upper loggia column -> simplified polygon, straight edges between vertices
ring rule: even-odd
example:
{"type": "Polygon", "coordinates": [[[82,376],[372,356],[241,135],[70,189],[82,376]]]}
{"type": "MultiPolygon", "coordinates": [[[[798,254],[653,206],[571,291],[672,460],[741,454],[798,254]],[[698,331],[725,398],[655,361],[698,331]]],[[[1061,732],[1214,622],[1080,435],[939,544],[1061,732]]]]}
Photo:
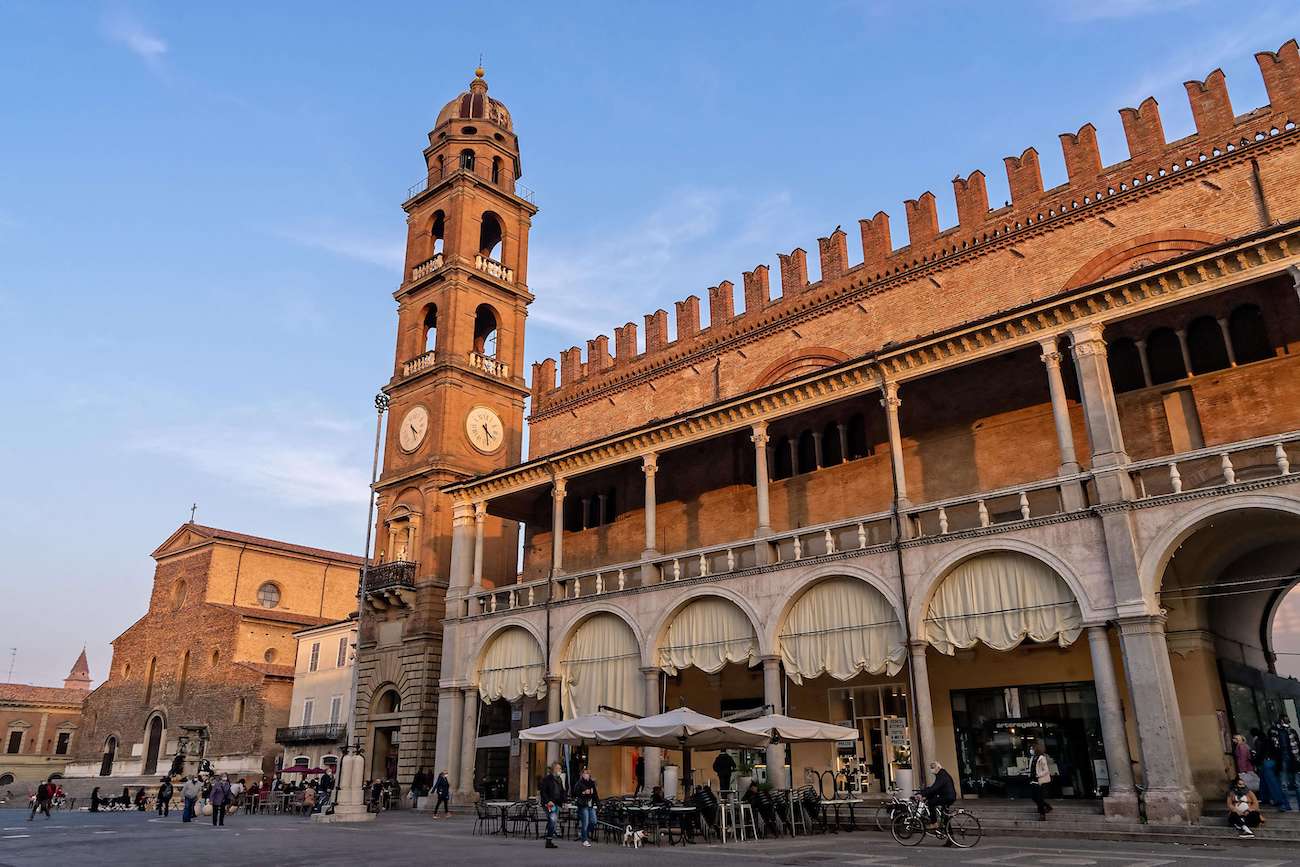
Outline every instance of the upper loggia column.
{"type": "Polygon", "coordinates": [[[557,576],[563,574],[563,558],[564,500],[566,492],[567,482],[565,478],[556,476],[554,480],[552,494],[553,501],[552,508],[552,573],[557,576]]]}
{"type": "MultiPolygon", "coordinates": [[[[784,709],[781,688],[781,656],[762,656],[764,691],[765,703],[770,705],[774,714],[784,714],[784,709]]],[[[775,789],[786,789],[790,786],[785,769],[787,748],[784,743],[772,743],[766,747],[768,783],[775,789]]]]}
{"type": "Polygon", "coordinates": [[[926,657],[927,641],[914,640],[908,643],[913,683],[913,707],[916,719],[912,720],[912,727],[920,742],[922,755],[919,764],[913,756],[914,775],[918,782],[929,783],[928,763],[937,760],[936,740],[926,657]]]}
{"type": "MultiPolygon", "coordinates": [[[[652,667],[641,669],[643,675],[645,707],[644,712],[647,717],[660,713],[660,669],[652,667]]],[[[643,751],[646,787],[652,790],[654,786],[660,785],[662,754],[659,747],[646,747],[643,751]]]]}
{"type": "Polygon", "coordinates": [[[759,422],[752,425],[751,441],[755,447],[756,511],[756,521],[755,536],[760,537],[771,535],[770,498],[768,464],[768,446],[770,439],[765,422],[759,422]]]}
{"type": "Polygon", "coordinates": [[[452,592],[460,594],[467,590],[473,581],[474,543],[474,505],[467,501],[455,501],[452,508],[452,541],[451,545],[449,587],[452,592]]]}
{"type": "MultiPolygon", "coordinates": [[[[1061,371],[1061,356],[1058,349],[1057,336],[1040,341],[1042,352],[1040,357],[1046,369],[1059,455],[1058,476],[1076,475],[1080,470],[1075,451],[1071,421],[1061,371]]],[[[1074,511],[1083,507],[1085,503],[1081,485],[1078,481],[1062,484],[1062,504],[1066,511],[1074,511]]]]}
{"type": "Polygon", "coordinates": [[[1121,698],[1117,683],[1107,626],[1100,624],[1087,627],[1097,702],[1109,779],[1109,793],[1103,804],[1107,815],[1137,818],[1137,807],[1130,756],[1121,698]]]}
{"type": "Polygon", "coordinates": [[[1098,494],[1102,502],[1115,502],[1131,497],[1132,485],[1126,472],[1112,470],[1128,463],[1121,427],[1107,360],[1107,351],[1100,324],[1089,324],[1072,330],[1071,340],[1092,453],[1091,464],[1096,478],[1098,494]]]}
{"type": "Polygon", "coordinates": [[[886,413],[887,429],[891,454],[897,486],[896,496],[900,510],[911,506],[908,496],[902,449],[898,412],[901,402],[898,382],[887,380],[882,383],[882,395],[881,404],[886,413]]]}
{"type": "Polygon", "coordinates": [[[1230,329],[1230,324],[1227,318],[1218,316],[1217,320],[1223,339],[1230,367],[1236,367],[1238,363],[1236,357],[1230,329]]]}
{"type": "Polygon", "coordinates": [[[472,573],[473,583],[476,588],[482,586],[483,570],[484,537],[486,513],[486,502],[479,501],[474,504],[474,540],[472,573]]]}
{"type": "Polygon", "coordinates": [[[657,459],[657,454],[652,453],[642,456],[642,470],[645,479],[644,492],[644,546],[642,554],[643,559],[649,559],[658,555],[656,522],[657,504],[656,486],[655,481],[658,468],[657,459]]]}

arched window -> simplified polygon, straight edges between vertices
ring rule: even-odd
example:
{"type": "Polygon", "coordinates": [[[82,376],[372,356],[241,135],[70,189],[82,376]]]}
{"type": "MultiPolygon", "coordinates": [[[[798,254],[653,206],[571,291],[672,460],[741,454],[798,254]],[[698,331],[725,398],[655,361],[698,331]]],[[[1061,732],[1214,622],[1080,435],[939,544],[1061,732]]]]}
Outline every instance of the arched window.
{"type": "Polygon", "coordinates": [[[445,171],[444,158],[441,154],[436,157],[436,175],[439,180],[445,177],[445,171]]]}
{"type": "Polygon", "coordinates": [[[299,755],[294,758],[293,763],[293,767],[298,767],[305,768],[310,767],[310,758],[307,756],[299,755]]]}
{"type": "Polygon", "coordinates": [[[788,478],[794,474],[790,446],[788,437],[780,437],[773,442],[772,446],[773,452],[773,478],[778,480],[788,478]]]}
{"type": "Polygon", "coordinates": [[[432,251],[432,255],[438,255],[443,252],[446,228],[446,222],[444,212],[438,209],[433,216],[431,227],[432,251]]]}
{"type": "Polygon", "coordinates": [[[1217,320],[1209,316],[1195,318],[1189,325],[1187,331],[1188,350],[1193,373],[1198,374],[1224,369],[1230,366],[1223,335],[1217,320]]]}
{"type": "Polygon", "coordinates": [[[435,304],[430,304],[426,307],[423,322],[423,330],[424,334],[422,343],[425,352],[431,352],[436,349],[437,337],[437,308],[435,304]]]}
{"type": "Polygon", "coordinates": [[[1234,309],[1229,318],[1229,331],[1236,360],[1239,364],[1262,360],[1274,357],[1275,353],[1267,332],[1260,307],[1253,304],[1244,304],[1234,309]]]}
{"type": "Polygon", "coordinates": [[[465,149],[460,154],[459,162],[460,168],[473,171],[475,166],[475,155],[473,149],[465,149]]]}
{"type": "Polygon", "coordinates": [[[256,597],[260,605],[265,608],[272,609],[276,608],[280,604],[281,598],[281,594],[280,590],[276,584],[272,582],[265,582],[259,588],[257,592],[256,597]]]}
{"type": "Polygon", "coordinates": [[[178,681],[178,690],[177,695],[178,701],[183,701],[185,696],[185,691],[191,654],[188,649],[184,654],[181,663],[178,681]]]}
{"type": "Polygon", "coordinates": [[[500,179],[501,161],[499,157],[493,157],[491,167],[491,182],[494,184],[500,184],[500,179]]]}
{"type": "Polygon", "coordinates": [[[177,581],[173,589],[173,595],[172,602],[174,610],[179,610],[185,602],[187,589],[186,583],[183,579],[177,581]]]}
{"type": "Polygon", "coordinates": [[[144,703],[147,707],[151,703],[152,691],[156,667],[156,657],[151,657],[147,671],[146,686],[144,703]]]}
{"type": "Polygon", "coordinates": [[[1118,393],[1143,388],[1145,384],[1139,351],[1133,339],[1125,337],[1116,340],[1110,344],[1108,355],[1108,363],[1114,391],[1118,393]]]}
{"type": "Polygon", "coordinates": [[[816,456],[816,447],[812,431],[806,430],[799,435],[798,444],[798,460],[797,473],[811,472],[817,469],[816,456]]]}
{"type": "Polygon", "coordinates": [[[482,304],[476,309],[474,331],[474,351],[489,358],[496,358],[497,352],[498,319],[491,305],[482,304]]]}
{"type": "Polygon", "coordinates": [[[1174,331],[1169,328],[1158,328],[1150,333],[1147,339],[1147,356],[1153,384],[1165,383],[1184,378],[1187,374],[1183,362],[1180,343],[1174,331]]]}
{"type": "Polygon", "coordinates": [[[380,697],[376,705],[375,714],[386,714],[397,713],[401,711],[401,697],[399,692],[395,689],[387,689],[380,697]]]}
{"type": "Polygon", "coordinates": [[[220,653],[219,649],[214,649],[212,652],[210,662],[212,667],[216,667],[219,663],[220,659],[220,653]]]}
{"type": "Polygon", "coordinates": [[[242,724],[245,719],[246,699],[242,697],[237,699],[235,704],[234,721],[237,724],[242,724]]]}
{"type": "Polygon", "coordinates": [[[114,760],[117,747],[117,741],[116,737],[111,736],[106,739],[102,759],[100,771],[100,776],[110,776],[112,773],[114,760]]]}
{"type": "Polygon", "coordinates": [[[825,427],[822,436],[823,465],[828,467],[837,465],[844,462],[845,458],[840,435],[840,423],[832,422],[825,427]]]}
{"type": "Polygon", "coordinates": [[[482,214],[480,233],[479,248],[479,254],[487,258],[501,261],[502,257],[503,228],[499,217],[491,211],[482,214]]]}
{"type": "Polygon", "coordinates": [[[848,459],[855,459],[867,456],[870,452],[870,447],[868,443],[865,418],[860,412],[850,417],[848,423],[848,459]]]}

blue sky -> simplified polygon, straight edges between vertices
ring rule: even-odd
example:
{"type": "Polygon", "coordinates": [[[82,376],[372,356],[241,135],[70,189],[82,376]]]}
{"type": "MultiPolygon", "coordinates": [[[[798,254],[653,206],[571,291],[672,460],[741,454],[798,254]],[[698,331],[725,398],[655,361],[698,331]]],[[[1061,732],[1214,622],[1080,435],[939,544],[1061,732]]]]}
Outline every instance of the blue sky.
{"type": "Polygon", "coordinates": [[[1064,0],[997,4],[900,2],[430,4],[252,3],[0,2],[0,365],[0,408],[5,430],[0,456],[0,577],[5,605],[0,674],[16,646],[15,681],[55,682],[85,642],[97,681],[109,664],[109,641],[144,611],[153,570],[148,554],[198,505],[200,522],[350,552],[362,548],[372,394],[391,372],[405,190],[423,174],[421,150],[439,107],[467,83],[482,51],[492,94],[508,104],[521,137],[525,183],[538,192],[531,251],[530,362],[584,340],[751,268],[844,224],[856,262],[856,219],[888,210],[896,244],[906,243],[902,200],[934,190],[943,226],[955,221],[950,178],[984,168],[994,203],[1007,197],[1001,158],[1037,146],[1048,187],[1065,179],[1056,135],[1094,121],[1107,163],[1126,157],[1117,109],[1156,95],[1170,139],[1193,130],[1181,82],[1223,66],[1238,112],[1267,102],[1252,55],[1300,34],[1300,7],[1288,2],[1225,4],[1192,0],[1064,0]]]}

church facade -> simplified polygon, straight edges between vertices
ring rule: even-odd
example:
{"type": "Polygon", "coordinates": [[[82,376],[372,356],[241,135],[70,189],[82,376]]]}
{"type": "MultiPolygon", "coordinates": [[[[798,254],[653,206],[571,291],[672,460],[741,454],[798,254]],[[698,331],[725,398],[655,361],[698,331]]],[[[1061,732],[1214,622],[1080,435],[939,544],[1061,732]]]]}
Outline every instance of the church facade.
{"type": "MultiPolygon", "coordinates": [[[[1220,70],[1186,85],[1196,133],[1168,142],[1154,98],[1120,112],[1129,154],[1106,163],[1091,123],[1060,137],[1067,181],[1046,189],[1035,148],[1004,159],[1011,201],[991,209],[981,170],[953,180],[958,225],[941,229],[932,192],[905,202],[907,244],[895,247],[887,213],[861,220],[858,252],[839,228],[817,241],[815,280],[802,247],[778,255],[779,295],[767,264],[677,302],[673,314],[659,309],[533,366],[528,393],[521,377],[528,225],[536,209],[518,186],[519,154],[509,115],[480,76],[442,111],[425,154],[428,174],[407,199],[409,237],[399,327],[375,556],[384,561],[368,591],[361,660],[366,737],[398,738],[403,776],[421,765],[448,769],[460,794],[528,792],[554,751],[519,742],[521,727],[609,707],[643,715],[684,702],[713,716],[765,707],[858,728],[853,744],[776,746],[747,758],[775,785],[802,784],[828,769],[857,768],[867,789],[922,780],[925,761],[941,760],[969,798],[1019,795],[1030,744],[1043,739],[1053,760],[1055,797],[1099,798],[1108,814],[1168,821],[1192,820],[1230,773],[1229,736],[1296,710],[1294,682],[1277,676],[1269,629],[1274,609],[1300,572],[1300,366],[1300,53],[1294,41],[1256,56],[1270,103],[1238,114],[1220,70]],[[520,456],[524,397],[529,397],[529,458],[520,456]]],[[[594,747],[586,757],[608,791],[632,788],[632,751],[594,747]]],[[[645,750],[648,785],[682,757],[645,750]]]]}
{"type": "Polygon", "coordinates": [[[86,696],[81,732],[66,774],[71,777],[155,778],[171,770],[178,759],[183,771],[194,772],[204,760],[217,772],[255,776],[273,771],[282,751],[275,739],[277,728],[288,725],[298,630],[339,620],[355,609],[360,557],[188,523],[177,529],[152,555],[157,563],[148,612],[114,640],[111,667],[106,681],[86,696]]]}
{"type": "Polygon", "coordinates": [[[91,688],[89,667],[84,648],[60,688],[0,682],[0,731],[4,738],[0,762],[0,795],[10,792],[17,796],[25,796],[34,790],[36,784],[55,775],[62,775],[75,747],[81,723],[81,707],[91,688]]]}

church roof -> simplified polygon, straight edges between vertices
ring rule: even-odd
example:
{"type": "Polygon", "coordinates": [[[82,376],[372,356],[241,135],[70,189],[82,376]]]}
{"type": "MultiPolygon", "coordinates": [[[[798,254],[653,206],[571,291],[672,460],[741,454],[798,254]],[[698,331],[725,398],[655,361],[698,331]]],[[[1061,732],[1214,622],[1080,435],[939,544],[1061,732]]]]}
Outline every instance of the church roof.
{"type": "Polygon", "coordinates": [[[89,678],[90,672],[85,648],[83,647],[82,651],[70,671],[68,678],[73,679],[89,678]]]}
{"type": "Polygon", "coordinates": [[[331,622],[332,618],[320,617],[311,615],[294,613],[277,609],[234,605],[222,603],[204,603],[210,607],[232,612],[245,617],[274,621],[303,626],[318,626],[331,622]]]}
{"type": "Polygon", "coordinates": [[[9,705],[64,705],[79,708],[88,694],[88,690],[37,686],[13,683],[0,683],[0,704],[9,705]]]}
{"type": "Polygon", "coordinates": [[[512,123],[509,111],[502,102],[487,96],[488,87],[484,76],[484,72],[481,67],[475,70],[475,76],[467,90],[463,91],[447,103],[439,113],[435,126],[437,128],[450,119],[481,120],[493,123],[506,130],[512,130],[512,123]]]}
{"type": "Polygon", "coordinates": [[[249,544],[281,551],[361,566],[364,558],[352,554],[293,544],[276,540],[193,523],[185,523],[169,536],[167,540],[154,551],[152,556],[158,558],[173,546],[173,540],[187,533],[202,540],[225,541],[241,544],[249,544]]]}

